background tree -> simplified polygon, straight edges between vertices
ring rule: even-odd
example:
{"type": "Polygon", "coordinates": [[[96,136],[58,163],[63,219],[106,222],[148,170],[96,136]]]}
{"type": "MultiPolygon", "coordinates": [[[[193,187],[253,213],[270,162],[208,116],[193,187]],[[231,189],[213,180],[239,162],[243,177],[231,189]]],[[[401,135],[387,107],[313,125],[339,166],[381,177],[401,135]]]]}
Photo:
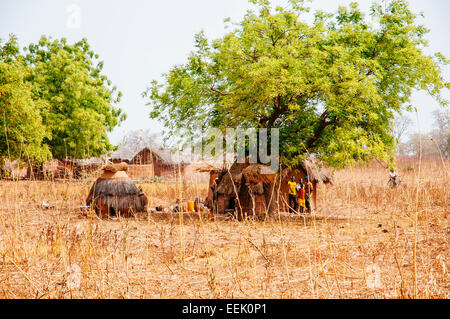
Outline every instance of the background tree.
{"type": "Polygon", "coordinates": [[[444,110],[435,110],[433,114],[435,121],[434,125],[435,129],[428,133],[423,134],[417,133],[410,134],[408,141],[404,142],[399,145],[399,151],[400,155],[406,155],[419,156],[422,151],[422,156],[435,157],[441,157],[447,158],[450,153],[450,114],[447,108],[444,110]]]}
{"type": "Polygon", "coordinates": [[[417,157],[421,155],[424,156],[439,157],[439,151],[436,145],[431,138],[430,134],[425,134],[415,133],[411,134],[406,146],[407,153],[408,155],[417,156],[417,157]]]}
{"type": "Polygon", "coordinates": [[[391,133],[398,143],[407,135],[413,123],[411,119],[408,115],[404,114],[406,115],[397,115],[394,117],[393,124],[393,129],[392,133],[391,133]]]}
{"type": "Polygon", "coordinates": [[[44,139],[49,137],[48,132],[42,122],[40,111],[44,104],[39,100],[35,101],[32,99],[31,84],[25,80],[29,72],[29,69],[24,62],[23,57],[19,55],[19,50],[16,37],[12,35],[7,42],[2,45],[0,39],[0,165],[6,157],[12,160],[23,158],[21,159],[36,161],[40,162],[51,156],[48,147],[42,143],[44,139]]]}
{"type": "Polygon", "coordinates": [[[66,39],[52,40],[43,36],[37,44],[30,44],[26,50],[25,60],[31,71],[27,79],[33,86],[33,98],[45,102],[40,110],[44,124],[52,135],[44,138],[44,142],[48,145],[53,156],[59,158],[68,156],[76,158],[84,158],[92,156],[99,156],[114,148],[110,143],[106,134],[125,119],[125,115],[114,105],[120,101],[121,92],[117,92],[116,87],[112,87],[106,76],[101,74],[103,62],[97,61],[98,57],[91,49],[86,38],[72,45],[67,43],[66,39]]]}
{"type": "Polygon", "coordinates": [[[450,156],[450,113],[448,109],[443,110],[436,110],[432,113],[435,119],[435,126],[437,128],[430,133],[432,139],[440,150],[440,155],[446,158],[450,156]]]}
{"type": "Polygon", "coordinates": [[[409,149],[408,143],[402,139],[407,136],[413,123],[410,117],[406,114],[402,115],[400,114],[396,114],[393,119],[392,130],[391,134],[394,137],[397,144],[397,154],[402,155],[408,155],[409,149]]]}
{"type": "Polygon", "coordinates": [[[383,11],[383,6],[374,3],[367,18],[354,2],[349,8],[341,7],[335,13],[315,12],[313,24],[306,24],[303,13],[308,10],[301,1],[290,0],[287,8],[271,8],[269,1],[254,0],[258,10],[249,11],[233,31],[214,41],[208,41],[202,32],[195,36],[195,47],[186,64],[176,66],[163,76],[163,82],[153,81],[143,95],[148,98],[151,108],[150,117],[160,119],[171,133],[194,130],[192,119],[198,120],[205,127],[280,128],[280,151],[284,164],[295,166],[309,153],[314,153],[330,165],[339,167],[377,157],[386,162],[392,161],[396,144],[391,132],[394,115],[405,109],[410,110],[410,97],[413,89],[426,90],[444,106],[447,102],[441,98],[441,91],[449,86],[442,77],[441,65],[448,63],[443,55],[427,56],[422,52],[427,43],[424,37],[428,30],[416,22],[416,16],[409,10],[406,1],[393,1],[383,11]]]}

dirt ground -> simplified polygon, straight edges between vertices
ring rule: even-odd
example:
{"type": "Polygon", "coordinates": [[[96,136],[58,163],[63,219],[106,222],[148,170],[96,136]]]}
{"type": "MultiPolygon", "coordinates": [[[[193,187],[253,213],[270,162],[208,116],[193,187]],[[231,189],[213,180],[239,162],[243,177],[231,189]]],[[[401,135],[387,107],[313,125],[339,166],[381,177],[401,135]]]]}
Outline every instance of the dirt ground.
{"type": "MultiPolygon", "coordinates": [[[[208,213],[142,213],[132,219],[100,220],[94,213],[79,209],[88,193],[91,181],[50,182],[24,181],[0,181],[0,298],[449,298],[450,286],[448,265],[450,229],[449,223],[450,211],[448,173],[438,160],[424,163],[404,162],[401,167],[402,183],[396,190],[386,186],[387,172],[377,165],[335,172],[335,186],[319,186],[318,206],[311,216],[290,216],[284,212],[259,220],[238,221],[227,216],[213,216],[208,213]]],[[[149,208],[164,202],[168,204],[179,195],[185,198],[201,197],[207,190],[207,184],[154,183],[141,185],[150,199],[149,208]]]]}

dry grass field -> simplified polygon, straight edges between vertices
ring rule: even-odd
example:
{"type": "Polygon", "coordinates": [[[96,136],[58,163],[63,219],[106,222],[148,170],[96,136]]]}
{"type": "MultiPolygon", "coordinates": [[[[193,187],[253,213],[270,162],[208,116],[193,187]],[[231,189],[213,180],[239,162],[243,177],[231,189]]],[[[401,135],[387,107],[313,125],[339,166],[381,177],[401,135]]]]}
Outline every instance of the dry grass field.
{"type": "MultiPolygon", "coordinates": [[[[449,163],[438,160],[411,161],[401,160],[398,171],[402,177],[402,184],[393,190],[387,186],[388,173],[381,165],[335,171],[335,186],[319,186],[318,207],[312,215],[291,217],[284,213],[261,220],[238,221],[208,214],[166,213],[141,214],[134,218],[100,221],[93,212],[79,210],[88,193],[91,181],[50,182],[32,181],[0,181],[0,298],[450,298],[450,285],[448,263],[450,230],[449,163]],[[52,207],[42,208],[43,201],[52,207]]],[[[178,196],[189,199],[206,196],[207,184],[154,183],[140,185],[149,197],[149,208],[162,204],[171,204],[178,196]]]]}

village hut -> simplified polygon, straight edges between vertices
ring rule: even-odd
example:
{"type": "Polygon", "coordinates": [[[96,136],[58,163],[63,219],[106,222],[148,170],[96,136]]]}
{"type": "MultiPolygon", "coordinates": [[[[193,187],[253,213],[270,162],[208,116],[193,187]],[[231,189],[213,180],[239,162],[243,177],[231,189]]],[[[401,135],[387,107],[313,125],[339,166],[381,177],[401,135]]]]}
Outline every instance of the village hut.
{"type": "Polygon", "coordinates": [[[110,163],[106,157],[91,157],[93,158],[79,159],[70,159],[64,160],[65,166],[70,168],[73,173],[73,177],[77,179],[89,176],[99,170],[105,165],[110,163]]]}
{"type": "Polygon", "coordinates": [[[186,168],[190,163],[189,159],[178,152],[173,153],[171,150],[163,149],[155,147],[145,147],[136,151],[124,146],[123,147],[111,154],[111,162],[116,163],[125,162],[129,164],[129,175],[133,178],[152,178],[157,177],[165,179],[175,179],[181,176],[184,178],[186,168]]]}
{"type": "Polygon", "coordinates": [[[275,190],[277,173],[272,170],[268,165],[252,164],[243,169],[241,183],[239,193],[239,200],[237,210],[238,214],[242,217],[249,216],[263,216],[275,212],[276,208],[275,201],[276,203],[276,188],[275,190]]]}
{"type": "Polygon", "coordinates": [[[189,174],[192,175],[196,175],[202,174],[201,178],[196,178],[209,184],[208,193],[203,204],[204,204],[210,208],[213,201],[213,197],[215,190],[216,185],[215,181],[218,180],[222,173],[227,170],[230,165],[225,164],[225,166],[223,162],[209,162],[205,161],[201,162],[197,162],[188,166],[193,168],[194,173],[189,174]]]}
{"type": "Polygon", "coordinates": [[[32,179],[41,180],[67,179],[72,178],[76,179],[89,176],[102,168],[109,161],[104,157],[100,158],[96,157],[84,159],[74,159],[70,158],[60,159],[50,159],[39,164],[35,163],[29,166],[27,173],[27,177],[32,179]]]}
{"type": "Polygon", "coordinates": [[[224,168],[218,175],[218,177],[214,177],[213,173],[210,175],[214,178],[213,183],[211,186],[213,191],[213,201],[211,204],[214,211],[219,213],[234,212],[238,203],[238,196],[240,189],[242,178],[242,170],[245,168],[246,164],[240,164],[236,163],[231,166],[230,170],[224,168]]]}
{"type": "Polygon", "coordinates": [[[34,178],[39,179],[51,179],[49,180],[58,179],[63,179],[72,177],[73,173],[71,165],[66,162],[67,161],[56,159],[52,159],[44,162],[39,166],[35,172],[34,178]]]}
{"type": "Polygon", "coordinates": [[[126,173],[128,167],[127,163],[122,163],[118,164],[112,164],[106,165],[103,169],[103,173],[94,183],[89,193],[86,204],[94,208],[97,213],[100,217],[111,215],[131,216],[138,212],[145,211],[148,201],[146,196],[141,189],[136,186],[126,173]]]}
{"type": "Polygon", "coordinates": [[[313,197],[314,204],[317,196],[317,184],[320,182],[333,184],[333,180],[330,174],[325,170],[320,168],[313,159],[307,159],[296,169],[285,169],[279,174],[273,171],[269,166],[260,164],[240,163],[233,164],[229,170],[211,170],[210,175],[210,188],[207,200],[205,204],[217,213],[236,212],[238,219],[248,216],[263,216],[273,213],[278,209],[284,211],[288,211],[288,201],[287,196],[288,192],[287,185],[288,180],[294,175],[296,182],[301,178],[305,180],[306,176],[310,176],[314,186],[313,197]]]}
{"type": "Polygon", "coordinates": [[[2,179],[21,180],[26,178],[27,176],[27,169],[26,164],[18,160],[14,160],[12,161],[8,159],[6,159],[3,164],[0,168],[0,178],[2,179]]]}
{"type": "Polygon", "coordinates": [[[235,213],[237,218],[241,219],[247,216],[263,216],[274,211],[276,207],[275,202],[274,189],[277,173],[271,170],[269,166],[258,164],[251,164],[247,162],[245,163],[236,163],[232,165],[230,169],[214,170],[210,171],[210,192],[206,204],[218,213],[235,213]]]}

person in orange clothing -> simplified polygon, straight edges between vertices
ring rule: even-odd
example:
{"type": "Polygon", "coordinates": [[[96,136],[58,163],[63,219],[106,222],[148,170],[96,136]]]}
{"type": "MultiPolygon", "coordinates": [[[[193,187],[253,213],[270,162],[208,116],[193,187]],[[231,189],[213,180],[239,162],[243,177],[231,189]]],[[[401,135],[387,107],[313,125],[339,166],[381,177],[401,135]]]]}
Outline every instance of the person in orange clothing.
{"type": "Polygon", "coordinates": [[[304,185],[302,181],[302,179],[300,179],[298,184],[297,185],[297,193],[298,205],[300,214],[302,214],[304,212],[305,204],[305,190],[304,185]]]}
{"type": "Polygon", "coordinates": [[[288,189],[289,207],[289,211],[292,215],[293,212],[295,214],[297,210],[297,204],[298,204],[296,196],[296,191],[297,183],[295,182],[295,178],[293,175],[288,183],[288,189]]]}

